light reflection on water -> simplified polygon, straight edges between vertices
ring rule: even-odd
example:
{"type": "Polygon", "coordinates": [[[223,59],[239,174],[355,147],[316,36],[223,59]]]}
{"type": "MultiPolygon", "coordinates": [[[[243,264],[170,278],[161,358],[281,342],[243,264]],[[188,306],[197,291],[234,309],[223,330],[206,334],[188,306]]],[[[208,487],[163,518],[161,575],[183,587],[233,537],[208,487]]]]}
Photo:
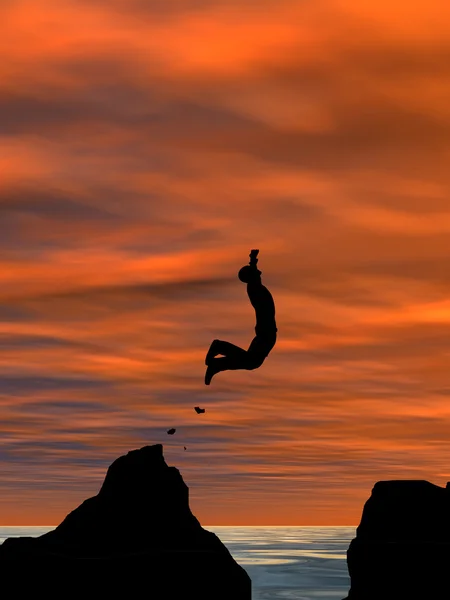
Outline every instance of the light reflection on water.
{"type": "Polygon", "coordinates": [[[356,527],[219,527],[205,526],[206,529],[215,533],[227,547],[237,562],[245,568],[252,581],[252,600],[341,600],[347,596],[350,586],[346,560],[346,553],[350,542],[356,535],[356,527]]]}
{"type": "MultiPolygon", "coordinates": [[[[205,529],[214,533],[220,538],[235,559],[248,573],[252,581],[252,600],[342,600],[347,596],[350,585],[346,562],[346,552],[350,542],[356,535],[356,527],[242,527],[204,526],[205,529]]],[[[35,537],[54,529],[53,525],[46,527],[0,527],[0,544],[8,537],[27,536],[35,537]]]]}

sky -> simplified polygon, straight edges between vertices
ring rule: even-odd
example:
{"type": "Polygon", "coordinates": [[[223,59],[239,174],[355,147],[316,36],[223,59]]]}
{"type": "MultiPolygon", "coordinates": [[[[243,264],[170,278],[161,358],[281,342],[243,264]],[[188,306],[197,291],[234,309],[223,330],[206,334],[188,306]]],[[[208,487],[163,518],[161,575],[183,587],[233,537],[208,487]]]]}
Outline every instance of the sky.
{"type": "Polygon", "coordinates": [[[98,493],[109,465],[121,455],[146,445],[163,444],[166,463],[179,469],[189,489],[191,510],[203,525],[358,525],[364,504],[377,480],[424,479],[443,487],[450,478],[450,219],[448,162],[450,157],[450,6],[440,1],[331,0],[2,0],[0,7],[0,525],[56,525],[85,499],[98,493]],[[259,370],[222,372],[206,387],[204,357],[213,338],[225,339],[246,348],[254,335],[255,314],[237,273],[257,247],[262,279],[276,300],[278,343],[259,370]]]}

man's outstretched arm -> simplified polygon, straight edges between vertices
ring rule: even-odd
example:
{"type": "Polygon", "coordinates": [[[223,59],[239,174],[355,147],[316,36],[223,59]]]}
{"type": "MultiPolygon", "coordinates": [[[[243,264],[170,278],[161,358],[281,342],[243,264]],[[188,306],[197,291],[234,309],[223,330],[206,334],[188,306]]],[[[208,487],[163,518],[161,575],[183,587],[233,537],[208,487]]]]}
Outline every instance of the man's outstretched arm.
{"type": "Polygon", "coordinates": [[[257,249],[252,249],[249,256],[250,258],[249,265],[253,267],[256,267],[258,261],[257,256],[259,252],[259,250],[257,249]]]}
{"type": "Polygon", "coordinates": [[[238,274],[239,279],[243,282],[248,284],[253,283],[257,285],[261,285],[260,277],[262,272],[257,268],[257,261],[258,263],[257,255],[260,250],[251,250],[250,255],[249,254],[250,259],[249,264],[241,268],[238,274]]]}
{"type": "Polygon", "coordinates": [[[258,261],[257,254],[258,256],[259,250],[257,249],[252,249],[249,256],[250,257],[249,266],[254,270],[255,274],[255,276],[253,282],[254,283],[258,285],[261,285],[261,276],[262,272],[258,269],[257,265],[258,261]],[[258,274],[256,277],[256,273],[258,274]]]}

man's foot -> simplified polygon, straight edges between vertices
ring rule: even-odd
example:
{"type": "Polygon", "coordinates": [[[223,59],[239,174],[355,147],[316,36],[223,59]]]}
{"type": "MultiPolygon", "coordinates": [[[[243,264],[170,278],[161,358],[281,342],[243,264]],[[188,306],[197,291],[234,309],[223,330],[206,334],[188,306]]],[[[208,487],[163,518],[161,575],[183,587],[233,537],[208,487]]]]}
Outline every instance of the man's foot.
{"type": "Polygon", "coordinates": [[[205,385],[210,385],[212,378],[217,372],[213,365],[212,364],[208,366],[205,375],[205,385]]]}
{"type": "Polygon", "coordinates": [[[205,365],[209,366],[211,359],[215,358],[216,354],[217,343],[220,341],[216,339],[214,340],[213,340],[207,353],[205,360],[205,365]]]}

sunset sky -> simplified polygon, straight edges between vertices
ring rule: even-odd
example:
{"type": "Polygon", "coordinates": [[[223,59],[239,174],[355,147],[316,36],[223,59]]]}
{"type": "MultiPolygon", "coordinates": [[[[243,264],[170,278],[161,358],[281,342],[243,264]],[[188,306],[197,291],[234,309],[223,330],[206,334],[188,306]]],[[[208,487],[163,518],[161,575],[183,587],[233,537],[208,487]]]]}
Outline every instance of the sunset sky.
{"type": "Polygon", "coordinates": [[[388,479],[425,479],[443,487],[450,478],[450,6],[441,1],[319,0],[1,0],[0,9],[0,525],[56,525],[86,498],[97,494],[109,465],[121,455],[145,445],[163,443],[166,462],[180,471],[190,491],[190,508],[202,525],[356,525],[375,482],[388,479]],[[277,306],[278,342],[261,369],[220,373],[205,387],[205,354],[213,337],[247,347],[254,334],[255,314],[237,274],[252,248],[260,248],[258,266],[277,306]],[[207,409],[197,416],[194,405],[207,409]]]}

